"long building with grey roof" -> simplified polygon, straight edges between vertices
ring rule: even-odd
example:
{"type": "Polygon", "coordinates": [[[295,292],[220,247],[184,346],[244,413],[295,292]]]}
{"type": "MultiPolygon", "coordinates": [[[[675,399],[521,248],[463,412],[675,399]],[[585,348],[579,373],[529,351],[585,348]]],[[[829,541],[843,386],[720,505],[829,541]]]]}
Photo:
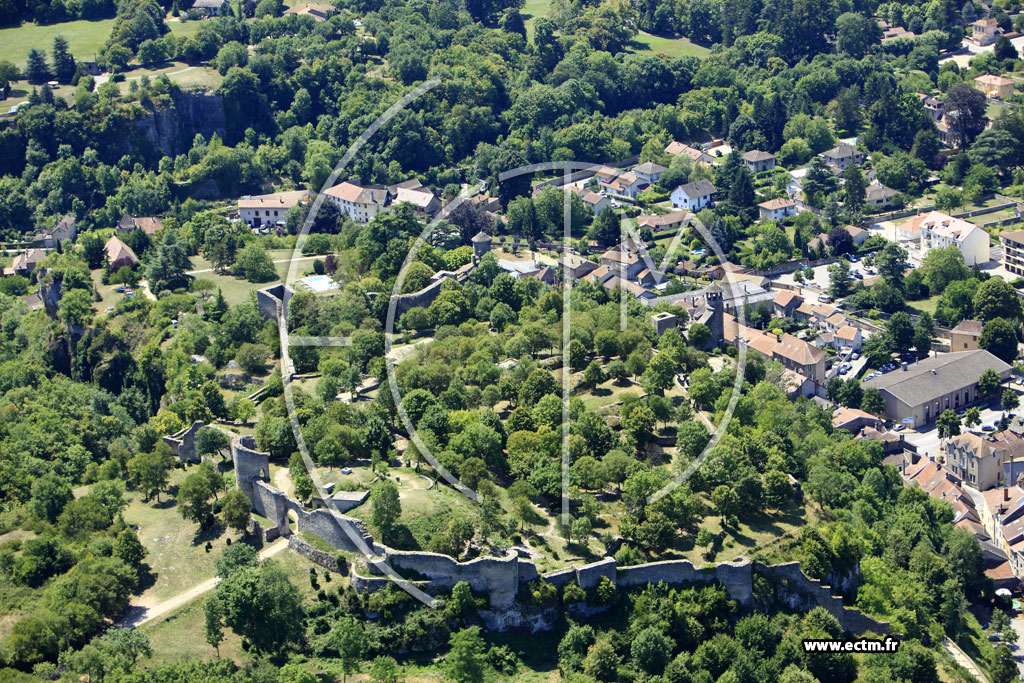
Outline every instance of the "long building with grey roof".
{"type": "Polygon", "coordinates": [[[863,383],[863,389],[873,388],[878,389],[885,400],[884,417],[895,422],[912,422],[917,427],[933,423],[946,409],[959,410],[988,399],[978,391],[978,381],[985,370],[992,369],[1005,381],[1010,375],[1012,367],[985,350],[968,351],[940,354],[912,364],[907,364],[889,373],[863,383]]]}

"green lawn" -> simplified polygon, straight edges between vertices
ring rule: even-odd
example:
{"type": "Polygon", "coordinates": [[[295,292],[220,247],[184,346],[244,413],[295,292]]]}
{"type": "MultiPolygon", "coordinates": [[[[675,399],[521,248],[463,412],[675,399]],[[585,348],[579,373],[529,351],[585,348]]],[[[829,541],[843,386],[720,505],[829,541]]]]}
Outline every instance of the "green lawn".
{"type": "Polygon", "coordinates": [[[910,313],[917,315],[923,312],[927,312],[932,315],[934,315],[938,302],[941,297],[941,293],[928,298],[911,302],[907,302],[906,307],[910,313]]]}
{"type": "MultiPolygon", "coordinates": [[[[271,258],[275,263],[278,279],[273,281],[261,283],[253,283],[232,275],[212,272],[210,263],[201,257],[196,256],[191,258],[193,270],[190,271],[195,277],[213,281],[216,287],[220,287],[228,303],[234,305],[245,301],[251,292],[284,280],[287,275],[290,260],[294,251],[290,249],[267,250],[271,258]]],[[[299,257],[297,276],[301,277],[308,272],[312,272],[314,257],[299,257]]]]}
{"type": "Polygon", "coordinates": [[[198,32],[202,25],[202,21],[179,21],[168,15],[165,21],[172,34],[179,38],[184,37],[190,37],[194,35],[198,32]]]}
{"type": "Polygon", "coordinates": [[[70,50],[76,59],[85,61],[94,59],[107,40],[114,23],[114,19],[91,21],[81,20],[52,25],[40,26],[29,22],[17,27],[0,29],[0,60],[10,61],[20,67],[25,66],[29,49],[34,47],[43,50],[49,58],[54,37],[58,35],[62,36],[68,41],[70,50]]]}
{"type": "MultiPolygon", "coordinates": [[[[148,76],[151,80],[161,75],[166,75],[170,80],[183,88],[202,87],[215,88],[219,86],[223,78],[216,70],[202,65],[192,66],[184,62],[175,61],[158,68],[146,68],[138,67],[124,73],[126,82],[140,79],[143,75],[148,76]]],[[[127,93],[128,89],[127,84],[121,83],[121,93],[127,93]]],[[[190,26],[200,22],[189,22],[190,26]]]]}
{"type": "MultiPolygon", "coordinates": [[[[126,522],[138,527],[139,539],[148,551],[144,562],[150,566],[150,581],[143,580],[144,591],[142,595],[142,604],[153,604],[171,597],[205,580],[214,576],[214,561],[226,545],[226,538],[238,539],[239,533],[215,527],[201,532],[198,524],[184,520],[179,513],[174,495],[162,492],[159,500],[143,501],[138,492],[128,492],[125,497],[130,501],[124,513],[126,522]],[[212,551],[206,552],[205,543],[211,541],[212,551]]],[[[194,467],[187,470],[172,470],[170,485],[172,493],[194,467]]]]}
{"type": "MultiPolygon", "coordinates": [[[[189,660],[213,660],[217,653],[202,637],[204,625],[204,604],[210,593],[191,602],[164,618],[145,624],[140,629],[150,637],[153,654],[151,658],[142,662],[143,666],[189,660]]],[[[299,554],[286,549],[269,560],[278,563],[304,596],[307,606],[315,601],[315,591],[310,587],[309,568],[314,566],[321,577],[326,571],[299,554]]],[[[241,638],[225,628],[225,638],[219,647],[220,656],[234,660],[237,664],[241,664],[248,659],[241,647],[241,638]]],[[[332,573],[332,581],[327,583],[320,579],[320,586],[332,591],[344,583],[340,575],[332,573]]],[[[219,550],[212,555],[219,556],[219,550]]]]}
{"type": "Polygon", "coordinates": [[[551,4],[550,0],[526,0],[521,12],[523,16],[528,35],[532,40],[533,32],[533,25],[536,19],[547,14],[551,4]]]}
{"type": "Polygon", "coordinates": [[[653,35],[640,31],[632,42],[632,46],[635,51],[651,51],[671,57],[693,56],[702,57],[709,53],[708,49],[695,44],[685,38],[672,38],[653,35]]]}

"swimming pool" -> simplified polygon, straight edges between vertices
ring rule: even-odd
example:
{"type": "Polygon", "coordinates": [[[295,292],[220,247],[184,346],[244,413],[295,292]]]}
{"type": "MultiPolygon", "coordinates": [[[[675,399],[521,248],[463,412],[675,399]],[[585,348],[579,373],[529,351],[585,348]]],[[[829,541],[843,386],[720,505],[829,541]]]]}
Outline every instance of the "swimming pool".
{"type": "Polygon", "coordinates": [[[297,280],[296,283],[297,288],[320,293],[339,288],[338,285],[334,282],[332,278],[326,275],[313,275],[297,280]]]}

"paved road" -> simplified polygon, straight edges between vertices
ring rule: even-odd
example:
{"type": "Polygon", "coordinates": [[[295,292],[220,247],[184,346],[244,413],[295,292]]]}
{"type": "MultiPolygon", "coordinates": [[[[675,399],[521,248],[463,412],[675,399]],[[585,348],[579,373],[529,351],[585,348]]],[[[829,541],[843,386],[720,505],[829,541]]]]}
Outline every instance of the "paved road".
{"type": "MultiPolygon", "coordinates": [[[[1024,677],[1024,648],[1018,643],[1010,647],[1014,654],[1014,658],[1017,663],[1019,673],[1024,677]]],[[[1017,632],[1018,636],[1024,635],[1024,615],[1018,614],[1011,619],[1011,627],[1017,632]]]]}
{"type": "MultiPolygon", "coordinates": [[[[940,446],[940,440],[937,429],[932,424],[926,431],[911,430],[907,430],[902,433],[905,439],[916,446],[920,454],[926,455],[936,449],[940,446]]],[[[997,423],[1002,415],[1002,410],[985,408],[980,411],[981,419],[981,425],[989,425],[997,423]]],[[[962,432],[966,431],[966,427],[962,427],[962,432]]]]}
{"type": "MultiPolygon", "coordinates": [[[[220,578],[214,577],[192,587],[164,601],[152,606],[147,606],[140,604],[131,605],[119,626],[134,628],[170,613],[187,604],[196,598],[213,589],[219,583],[220,578]]],[[[259,559],[266,559],[275,555],[287,548],[287,539],[282,538],[259,552],[259,559]]]]}

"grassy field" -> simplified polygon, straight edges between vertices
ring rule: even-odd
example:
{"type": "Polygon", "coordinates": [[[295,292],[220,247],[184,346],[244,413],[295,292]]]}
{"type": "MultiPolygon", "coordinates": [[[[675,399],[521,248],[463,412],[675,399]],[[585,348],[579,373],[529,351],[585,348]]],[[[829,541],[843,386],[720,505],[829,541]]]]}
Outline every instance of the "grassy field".
{"type": "MultiPolygon", "coordinates": [[[[149,636],[154,655],[142,665],[149,665],[191,660],[213,660],[218,653],[201,638],[204,625],[204,605],[208,595],[195,600],[164,618],[147,624],[140,628],[149,636]]],[[[314,564],[296,552],[286,550],[270,560],[282,566],[291,580],[299,589],[309,605],[315,598],[315,591],[310,587],[309,568],[314,564]]],[[[232,659],[239,665],[248,659],[241,647],[241,638],[225,628],[225,638],[219,648],[220,656],[232,659]]],[[[337,583],[340,577],[335,574],[331,576],[334,583],[320,584],[329,588],[337,583]]],[[[317,567],[318,574],[324,571],[321,567],[317,567]]]]}
{"type": "Polygon", "coordinates": [[[169,15],[165,20],[172,34],[179,38],[184,37],[190,37],[196,34],[202,25],[202,21],[187,21],[183,22],[175,19],[169,15]]]}
{"type": "Polygon", "coordinates": [[[527,31],[528,36],[531,40],[533,36],[533,26],[536,19],[547,14],[551,4],[550,0],[526,0],[521,12],[524,18],[524,21],[527,31]]]}
{"type": "Polygon", "coordinates": [[[693,56],[701,57],[709,53],[708,49],[695,44],[685,38],[672,38],[653,35],[640,31],[632,42],[633,49],[638,52],[651,51],[671,57],[693,56]]]}
{"type": "Polygon", "coordinates": [[[139,601],[142,604],[154,604],[171,597],[213,576],[215,560],[226,545],[226,538],[238,539],[238,533],[216,527],[200,532],[198,524],[184,520],[178,511],[174,494],[177,486],[191,470],[174,469],[171,474],[170,493],[162,493],[159,500],[143,501],[138,492],[127,492],[126,497],[130,502],[123,515],[127,522],[138,527],[139,538],[148,551],[144,562],[150,566],[149,582],[144,576],[142,584],[145,588],[139,601]],[[213,545],[210,553],[205,550],[207,540],[213,545]]]}
{"type": "Polygon", "coordinates": [[[16,27],[0,29],[0,60],[9,61],[23,68],[26,64],[28,52],[33,47],[43,50],[49,57],[54,37],[61,35],[68,41],[71,52],[77,60],[93,60],[106,41],[114,24],[114,19],[91,21],[81,20],[52,25],[41,26],[29,23],[16,27]]]}
{"type": "MultiPolygon", "coordinates": [[[[427,491],[428,482],[423,478],[417,476],[410,470],[391,471],[399,490],[402,510],[393,545],[401,549],[427,549],[432,538],[444,530],[450,519],[470,519],[476,527],[479,516],[478,507],[467,497],[447,486],[437,486],[427,491]]],[[[373,503],[369,501],[345,514],[367,521],[376,538],[377,530],[371,523],[373,512],[373,503]]]]}
{"type": "MultiPolygon", "coordinates": [[[[289,265],[293,253],[291,249],[267,250],[274,263],[278,274],[278,280],[261,283],[252,283],[229,274],[213,273],[210,262],[198,256],[191,257],[193,269],[189,271],[194,277],[213,281],[216,287],[220,287],[228,303],[234,305],[245,301],[251,292],[284,280],[287,275],[289,265]]],[[[312,272],[312,262],[318,257],[299,257],[298,277],[302,277],[307,271],[312,272]]]]}
{"type": "Polygon", "coordinates": [[[604,409],[621,399],[622,394],[627,393],[633,393],[638,395],[644,392],[642,388],[632,384],[620,384],[613,380],[609,380],[597,386],[594,390],[583,395],[584,404],[590,409],[599,413],[604,409]]]}
{"type": "Polygon", "coordinates": [[[941,297],[941,293],[919,301],[907,302],[906,306],[909,312],[916,315],[922,312],[927,312],[932,315],[934,315],[938,302],[941,297]]]}
{"type": "MultiPolygon", "coordinates": [[[[214,88],[220,85],[223,78],[216,70],[203,66],[191,66],[184,62],[171,62],[161,67],[148,69],[140,67],[124,72],[126,82],[140,79],[144,75],[152,79],[164,74],[173,82],[183,88],[202,87],[209,87],[214,88]]],[[[122,93],[127,93],[127,86],[122,84],[122,93]]],[[[199,22],[190,22],[189,25],[196,24],[199,22]]]]}

